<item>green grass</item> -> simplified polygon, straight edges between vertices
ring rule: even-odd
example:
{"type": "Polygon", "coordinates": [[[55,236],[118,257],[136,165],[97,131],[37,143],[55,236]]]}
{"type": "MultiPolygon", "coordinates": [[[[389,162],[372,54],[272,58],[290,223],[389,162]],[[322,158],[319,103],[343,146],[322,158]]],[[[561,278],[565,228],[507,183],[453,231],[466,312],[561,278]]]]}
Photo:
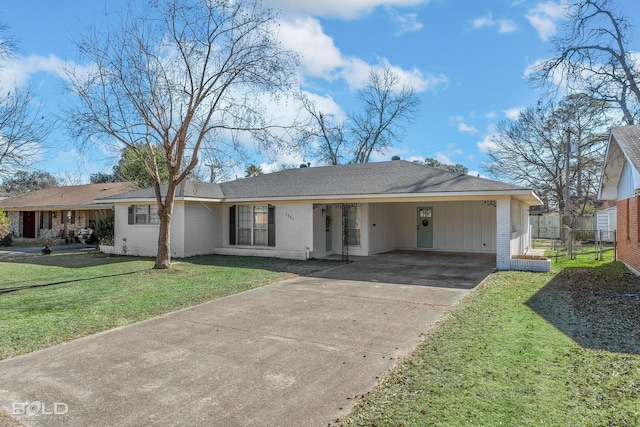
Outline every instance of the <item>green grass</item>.
{"type": "Polygon", "coordinates": [[[152,270],[154,260],[135,257],[107,256],[100,254],[61,254],[59,255],[30,257],[9,262],[0,262],[0,359],[3,359],[151,317],[274,282],[296,274],[304,274],[333,265],[328,261],[298,261],[257,258],[206,256],[174,261],[172,269],[163,271],[152,270]]]}
{"type": "Polygon", "coordinates": [[[492,275],[442,322],[419,346],[417,350],[400,363],[373,392],[362,398],[352,413],[339,425],[387,426],[640,426],[640,280],[631,274],[619,263],[598,263],[572,260],[573,267],[555,266],[553,273],[500,272],[492,275]]]}

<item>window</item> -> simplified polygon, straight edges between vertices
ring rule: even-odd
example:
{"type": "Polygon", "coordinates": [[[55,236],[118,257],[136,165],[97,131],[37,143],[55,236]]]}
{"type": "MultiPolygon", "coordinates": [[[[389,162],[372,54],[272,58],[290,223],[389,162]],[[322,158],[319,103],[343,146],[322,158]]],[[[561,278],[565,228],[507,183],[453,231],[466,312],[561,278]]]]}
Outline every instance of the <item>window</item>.
{"type": "Polygon", "coordinates": [[[267,221],[268,211],[268,206],[254,206],[253,211],[253,219],[254,245],[259,245],[266,246],[268,241],[268,231],[267,233],[268,225],[267,221]]]}
{"type": "Polygon", "coordinates": [[[245,205],[235,206],[229,207],[229,245],[265,246],[275,246],[275,207],[267,205],[245,205]]]}
{"type": "Polygon", "coordinates": [[[251,237],[252,221],[251,216],[252,206],[239,206],[238,213],[238,232],[237,243],[240,245],[251,245],[251,237]]]}
{"type": "Polygon", "coordinates": [[[63,215],[62,222],[64,223],[71,224],[75,224],[75,211],[69,210],[65,211],[62,211],[62,217],[63,215]]]}
{"type": "Polygon", "coordinates": [[[51,211],[42,211],[40,217],[40,229],[52,229],[52,222],[53,212],[51,211]]]}
{"type": "Polygon", "coordinates": [[[159,224],[160,220],[159,219],[157,205],[134,205],[128,207],[128,224],[159,224]]]}
{"type": "Polygon", "coordinates": [[[361,210],[360,206],[350,206],[348,209],[348,242],[349,246],[360,246],[361,224],[361,210]]]}

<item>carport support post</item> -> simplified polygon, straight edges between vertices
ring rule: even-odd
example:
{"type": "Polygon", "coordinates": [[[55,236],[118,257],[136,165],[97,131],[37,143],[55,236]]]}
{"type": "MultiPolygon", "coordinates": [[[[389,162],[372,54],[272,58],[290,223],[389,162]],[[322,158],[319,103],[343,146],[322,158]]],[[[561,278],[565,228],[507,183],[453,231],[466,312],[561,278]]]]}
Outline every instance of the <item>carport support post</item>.
{"type": "Polygon", "coordinates": [[[341,204],[340,207],[341,207],[342,229],[342,261],[346,263],[349,261],[349,247],[348,224],[348,216],[350,204],[341,204]]]}
{"type": "Polygon", "coordinates": [[[511,202],[510,198],[497,198],[496,215],[496,268],[499,270],[510,270],[511,266],[511,202]]]}

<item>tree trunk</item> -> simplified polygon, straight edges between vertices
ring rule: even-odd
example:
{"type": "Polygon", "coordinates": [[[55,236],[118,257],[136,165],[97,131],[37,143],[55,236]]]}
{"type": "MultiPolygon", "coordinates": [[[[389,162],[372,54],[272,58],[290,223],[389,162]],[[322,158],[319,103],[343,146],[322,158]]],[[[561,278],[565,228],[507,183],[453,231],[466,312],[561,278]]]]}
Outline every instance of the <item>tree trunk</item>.
{"type": "MultiPolygon", "coordinates": [[[[167,188],[167,194],[164,199],[164,203],[158,203],[158,216],[160,219],[160,229],[158,235],[158,252],[156,255],[156,263],[153,268],[160,270],[171,268],[171,216],[173,213],[173,199],[175,192],[175,185],[169,184],[169,188],[167,188]]],[[[160,191],[159,185],[156,191],[160,191]]]]}
{"type": "Polygon", "coordinates": [[[171,216],[172,206],[168,206],[165,198],[165,207],[164,211],[160,208],[158,213],[160,218],[158,242],[158,249],[154,269],[167,269],[171,268],[170,234],[171,222],[171,216]]]}

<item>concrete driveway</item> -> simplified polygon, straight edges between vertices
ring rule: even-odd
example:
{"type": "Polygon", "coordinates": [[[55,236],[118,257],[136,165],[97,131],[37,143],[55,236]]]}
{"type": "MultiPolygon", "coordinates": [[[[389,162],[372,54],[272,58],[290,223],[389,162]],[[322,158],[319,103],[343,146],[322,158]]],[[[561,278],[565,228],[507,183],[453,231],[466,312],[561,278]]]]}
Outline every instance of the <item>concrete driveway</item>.
{"type": "Polygon", "coordinates": [[[494,269],[495,257],[470,254],[394,253],[358,259],[354,263],[321,272],[313,277],[299,277],[53,347],[0,362],[0,407],[25,424],[34,426],[47,425],[84,426],[88,425],[149,426],[325,426],[349,412],[359,396],[374,387],[381,376],[414,348],[424,334],[454,305],[494,269]]]}

